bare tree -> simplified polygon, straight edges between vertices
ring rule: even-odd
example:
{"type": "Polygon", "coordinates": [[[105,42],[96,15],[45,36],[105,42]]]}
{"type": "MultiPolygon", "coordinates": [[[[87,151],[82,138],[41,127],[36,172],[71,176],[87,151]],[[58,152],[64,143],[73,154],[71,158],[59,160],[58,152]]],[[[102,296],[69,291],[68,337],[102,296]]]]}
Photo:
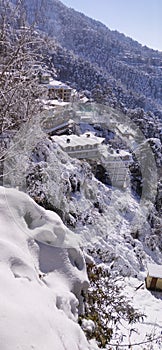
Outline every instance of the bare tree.
{"type": "Polygon", "coordinates": [[[0,134],[6,130],[18,128],[21,123],[27,120],[40,111],[41,105],[40,107],[39,98],[42,94],[42,90],[39,84],[38,77],[38,70],[45,55],[48,51],[48,43],[46,37],[35,29],[35,22],[29,26],[26,19],[26,13],[20,0],[17,6],[16,6],[5,0],[0,0],[0,108],[1,112],[0,119],[0,134]]]}
{"type": "MultiPolygon", "coordinates": [[[[42,109],[42,96],[45,97],[47,90],[39,84],[39,72],[48,60],[49,54],[49,48],[53,44],[47,36],[36,29],[36,20],[38,17],[38,8],[37,12],[33,18],[32,23],[28,24],[26,11],[23,0],[15,1],[14,4],[7,0],[0,0],[0,176],[3,177],[4,162],[10,152],[10,141],[23,124],[28,121],[37,119],[42,109]]],[[[14,150],[12,144],[12,152],[14,150]]],[[[20,141],[17,139],[16,143],[20,141]]]]}

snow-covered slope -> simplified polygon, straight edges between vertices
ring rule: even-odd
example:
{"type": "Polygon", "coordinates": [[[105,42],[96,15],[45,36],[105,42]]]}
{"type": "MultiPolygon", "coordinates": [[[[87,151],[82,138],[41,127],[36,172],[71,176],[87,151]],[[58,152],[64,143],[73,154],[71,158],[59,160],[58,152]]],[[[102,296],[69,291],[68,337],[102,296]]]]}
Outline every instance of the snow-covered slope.
{"type": "MultiPolygon", "coordinates": [[[[54,350],[83,350],[98,349],[92,342],[88,343],[83,332],[77,323],[78,311],[82,312],[82,292],[88,288],[88,282],[83,255],[77,244],[77,235],[65,227],[60,218],[54,213],[40,207],[27,195],[16,190],[0,187],[0,221],[1,225],[0,232],[0,247],[1,251],[0,264],[0,276],[1,280],[0,289],[0,349],[7,350],[17,349],[54,350]]],[[[123,228],[119,225],[121,217],[118,211],[124,201],[118,190],[113,199],[121,197],[118,201],[119,207],[115,210],[112,206],[107,214],[110,223],[108,235],[106,216],[95,215],[95,222],[93,222],[94,217],[92,215],[91,230],[88,226],[82,227],[82,241],[86,242],[91,250],[95,247],[94,252],[98,251],[97,260],[101,254],[101,260],[107,266],[111,267],[115,274],[119,271],[126,276],[131,275],[123,279],[122,286],[125,295],[132,300],[134,307],[147,316],[143,323],[133,327],[124,322],[120,326],[120,330],[125,337],[121,340],[121,344],[127,344],[131,333],[131,343],[147,342],[146,334],[152,332],[153,339],[157,339],[158,343],[154,340],[154,349],[159,349],[159,333],[162,326],[161,311],[161,300],[160,295],[153,295],[144,288],[136,290],[140,283],[139,279],[143,280],[143,268],[150,256],[144,252],[144,246],[139,242],[130,238],[128,222],[131,214],[131,205],[135,204],[129,195],[124,204],[129,207],[129,211],[123,220],[123,228]],[[136,273],[138,274],[138,279],[130,276],[136,273]],[[110,229],[114,219],[114,231],[110,229]],[[136,253],[139,248],[139,257],[136,253]]],[[[152,259],[161,259],[157,248],[152,254],[152,259]]],[[[136,211],[140,213],[139,205],[136,205],[136,211]]],[[[143,343],[136,348],[143,349],[143,343]]],[[[111,342],[116,345],[116,337],[111,342]]]]}
{"type": "MultiPolygon", "coordinates": [[[[161,247],[161,219],[155,211],[154,202],[157,183],[155,162],[153,154],[145,164],[145,156],[148,155],[145,143],[137,139],[137,143],[141,145],[137,159],[141,160],[143,187],[143,193],[140,199],[131,189],[130,184],[124,189],[115,188],[104,183],[94,176],[92,171],[93,166],[84,160],[72,159],[49,137],[44,135],[41,139],[35,137],[34,130],[30,135],[30,147],[26,148],[25,137],[28,133],[20,133],[21,143],[17,143],[11,156],[5,161],[4,166],[7,176],[4,180],[4,184],[20,188],[28,193],[35,201],[53,212],[47,211],[35,204],[29,197],[14,190],[7,190],[6,195],[3,199],[4,203],[3,208],[8,241],[13,241],[17,236],[16,241],[23,245],[23,255],[26,251],[31,260],[26,262],[32,275],[45,274],[40,282],[52,285],[52,293],[57,295],[58,303],[71,317],[77,319],[75,311],[71,316],[69,301],[62,302],[63,296],[73,292],[72,297],[76,296],[80,302],[79,312],[82,308],[81,291],[88,285],[82,260],[76,244],[81,245],[88,254],[93,256],[95,263],[104,265],[111,274],[112,278],[117,275],[121,277],[123,293],[127,296],[131,295],[133,304],[148,316],[144,325],[141,340],[145,339],[146,331],[150,332],[155,323],[158,335],[162,322],[159,311],[161,306],[161,300],[147,291],[144,285],[144,279],[147,273],[147,266],[148,262],[161,264],[162,260],[161,247]],[[60,219],[54,212],[58,213],[69,229],[64,226],[60,219]],[[9,226],[16,232],[14,237],[10,232],[9,226]],[[33,268],[33,257],[37,269],[33,268]],[[135,290],[143,282],[142,288],[135,290]],[[58,282],[58,290],[54,281],[58,282]],[[152,319],[151,313],[155,313],[152,319]],[[6,213],[8,218],[6,222],[6,213]],[[53,252],[55,257],[53,261],[53,252]]],[[[19,270],[15,264],[13,269],[19,276],[19,270]]],[[[122,334],[129,333],[122,328],[122,334]]],[[[141,328],[139,324],[138,333],[138,339],[141,328]]],[[[40,133],[37,126],[36,135],[40,133]]],[[[15,251],[15,257],[20,255],[15,251]]],[[[88,128],[93,126],[86,124],[88,128]]],[[[100,132],[104,132],[101,127],[100,132]]]]}
{"type": "MultiPolygon", "coordinates": [[[[87,162],[71,158],[58,147],[50,141],[46,140],[45,144],[37,147],[33,156],[34,162],[37,158],[37,162],[30,167],[30,172],[28,176],[27,191],[37,200],[47,207],[50,206],[57,209],[64,220],[78,236],[86,252],[93,256],[95,262],[104,266],[111,272],[112,276],[120,276],[122,283],[122,289],[125,296],[131,299],[134,306],[140,311],[147,315],[142,325],[138,324],[131,336],[131,342],[136,343],[146,341],[146,334],[154,332],[154,337],[159,339],[159,334],[162,326],[161,309],[162,304],[161,297],[146,290],[144,280],[147,274],[147,266],[148,262],[161,264],[162,258],[160,247],[161,245],[161,234],[152,229],[148,221],[148,217],[151,213],[153,208],[153,203],[148,199],[140,202],[132,193],[129,187],[125,190],[110,187],[105,185],[94,177],[87,162]],[[142,283],[142,288],[138,288],[142,283]],[[35,160],[35,154],[38,156],[35,160]]],[[[121,327],[121,332],[124,336],[123,340],[123,344],[127,344],[129,336],[130,326],[127,324],[121,327]]],[[[144,349],[145,345],[141,344],[137,349],[139,350],[144,349]]],[[[154,342],[154,349],[159,349],[159,343],[156,347],[154,342]]],[[[113,339],[113,343],[116,344],[116,339],[113,339]]],[[[161,221],[158,218],[160,226],[161,221]]]]}
{"type": "Polygon", "coordinates": [[[76,243],[72,246],[71,237],[75,236],[64,225],[59,217],[54,213],[47,211],[39,206],[25,194],[16,190],[0,187],[0,252],[1,250],[0,263],[0,349],[5,350],[21,349],[26,350],[32,349],[39,350],[73,350],[92,349],[93,347],[88,344],[83,332],[77,323],[78,307],[81,307],[81,291],[87,288],[88,284],[84,260],[81,251],[76,247],[76,243]]]}
{"type": "MultiPolygon", "coordinates": [[[[104,255],[106,261],[113,264],[113,269],[119,271],[125,276],[131,275],[141,278],[147,269],[147,262],[152,262],[161,263],[161,253],[159,248],[161,244],[161,235],[153,231],[148,221],[148,217],[152,210],[153,204],[150,200],[149,195],[141,201],[137,200],[129,187],[123,190],[107,186],[93,176],[90,165],[85,161],[70,158],[68,155],[61,151],[60,147],[48,140],[38,145],[33,156],[33,161],[30,165],[27,177],[27,192],[37,201],[46,207],[50,206],[55,210],[56,208],[64,221],[77,233],[80,240],[80,244],[96,251],[99,247],[103,253],[102,259],[104,262],[104,255]]],[[[161,225],[160,218],[159,225],[161,225]]]]}

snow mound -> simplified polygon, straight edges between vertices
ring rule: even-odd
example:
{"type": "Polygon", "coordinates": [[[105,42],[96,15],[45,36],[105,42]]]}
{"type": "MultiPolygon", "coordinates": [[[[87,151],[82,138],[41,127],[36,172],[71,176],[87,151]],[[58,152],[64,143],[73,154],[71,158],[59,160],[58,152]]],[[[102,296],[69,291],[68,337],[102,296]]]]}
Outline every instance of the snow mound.
{"type": "Polygon", "coordinates": [[[47,211],[39,206],[29,197],[25,194],[13,189],[6,189],[0,186],[0,248],[1,252],[0,261],[1,266],[0,273],[1,282],[0,287],[0,349],[6,350],[19,349],[27,350],[31,349],[40,350],[68,350],[95,349],[95,346],[89,344],[83,332],[77,322],[78,312],[82,307],[82,293],[88,286],[85,264],[81,250],[76,245],[77,240],[72,232],[66,228],[59,217],[55,213],[47,211]],[[71,236],[75,244],[72,245],[71,236]]]}

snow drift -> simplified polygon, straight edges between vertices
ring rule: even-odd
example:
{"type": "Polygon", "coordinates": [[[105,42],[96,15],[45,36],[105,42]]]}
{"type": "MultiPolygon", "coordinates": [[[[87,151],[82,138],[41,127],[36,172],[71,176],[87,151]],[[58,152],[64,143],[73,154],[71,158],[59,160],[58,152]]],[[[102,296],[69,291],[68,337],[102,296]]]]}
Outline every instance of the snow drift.
{"type": "Polygon", "coordinates": [[[85,264],[81,251],[77,245],[75,235],[69,230],[65,226],[57,215],[40,207],[29,197],[25,194],[16,190],[0,187],[0,246],[1,252],[0,261],[1,265],[0,274],[1,281],[0,288],[0,349],[6,350],[19,349],[27,350],[31,349],[40,350],[60,350],[65,349],[73,350],[82,349],[86,350],[94,348],[87,341],[82,330],[77,323],[78,309],[82,307],[82,291],[86,289],[88,285],[88,281],[86,273],[85,264]]]}

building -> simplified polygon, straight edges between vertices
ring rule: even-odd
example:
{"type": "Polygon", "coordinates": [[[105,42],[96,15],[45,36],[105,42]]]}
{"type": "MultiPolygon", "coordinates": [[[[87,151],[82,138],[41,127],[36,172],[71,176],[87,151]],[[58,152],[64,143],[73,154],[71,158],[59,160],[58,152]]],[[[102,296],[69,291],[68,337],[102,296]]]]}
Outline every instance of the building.
{"type": "Polygon", "coordinates": [[[66,102],[70,102],[71,98],[72,90],[68,85],[62,83],[62,82],[55,80],[50,80],[48,86],[48,95],[49,99],[57,99],[66,102]]]}
{"type": "Polygon", "coordinates": [[[117,187],[125,187],[129,178],[129,165],[130,165],[132,161],[132,157],[130,153],[126,151],[122,150],[118,150],[108,149],[107,150],[103,156],[101,156],[102,163],[108,174],[112,184],[112,186],[117,187]]]}
{"type": "Polygon", "coordinates": [[[100,145],[104,142],[104,138],[98,137],[93,134],[89,132],[78,136],[73,134],[68,136],[67,135],[57,136],[52,136],[52,138],[55,142],[59,144],[63,151],[67,152],[70,157],[81,159],[88,159],[97,158],[99,155],[99,145],[100,145]]]}
{"type": "Polygon", "coordinates": [[[49,84],[50,82],[51,77],[50,73],[49,73],[46,71],[39,71],[38,76],[40,85],[41,84],[49,84]]]}
{"type": "Polygon", "coordinates": [[[147,276],[145,280],[146,286],[146,288],[153,291],[157,290],[162,291],[162,265],[153,264],[149,264],[148,267],[148,272],[147,276]]]}
{"type": "Polygon", "coordinates": [[[120,125],[116,125],[115,128],[116,133],[123,137],[129,139],[127,140],[131,140],[135,138],[135,130],[133,133],[133,129],[132,131],[128,126],[122,125],[118,124],[120,125]]]}
{"type": "Polygon", "coordinates": [[[76,126],[75,122],[71,119],[68,120],[61,123],[61,122],[57,123],[57,125],[55,120],[55,125],[53,121],[52,121],[50,125],[50,123],[46,124],[46,128],[45,130],[48,134],[52,136],[53,135],[61,135],[65,134],[67,135],[71,134],[75,132],[75,126],[76,126]]]}
{"type": "Polygon", "coordinates": [[[51,77],[51,73],[47,70],[40,70],[40,66],[39,68],[39,72],[37,66],[36,66],[34,67],[35,71],[38,71],[37,76],[38,74],[39,83],[42,84],[46,85],[46,86],[48,90],[48,98],[50,99],[57,100],[65,102],[71,102],[72,88],[65,84],[57,80],[55,80],[51,77]]]}

